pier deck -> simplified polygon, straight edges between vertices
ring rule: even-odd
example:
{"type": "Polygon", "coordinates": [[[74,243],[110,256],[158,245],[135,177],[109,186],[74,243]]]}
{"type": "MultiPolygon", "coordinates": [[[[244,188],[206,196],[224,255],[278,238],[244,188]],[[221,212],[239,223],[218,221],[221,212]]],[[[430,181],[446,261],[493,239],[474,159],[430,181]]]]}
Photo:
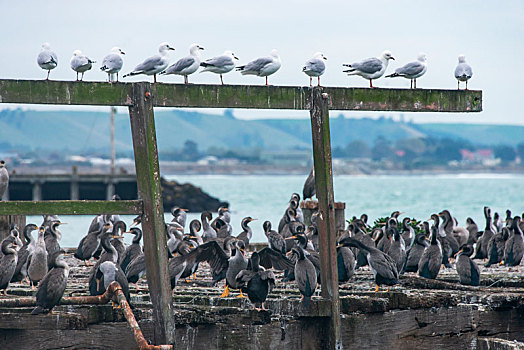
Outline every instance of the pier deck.
{"type": "MultiPolygon", "coordinates": [[[[352,280],[340,286],[341,338],[345,349],[361,348],[444,349],[476,349],[486,342],[499,342],[498,338],[524,343],[524,280],[518,271],[510,272],[504,267],[485,268],[481,266],[481,287],[470,287],[457,284],[456,271],[451,269],[441,270],[438,280],[426,280],[409,273],[402,280],[402,284],[391,288],[390,292],[374,292],[372,275],[367,267],[358,270],[352,280]]],[[[255,312],[247,299],[233,297],[219,298],[223,287],[212,287],[208,267],[203,263],[198,272],[198,280],[178,283],[173,300],[177,345],[177,349],[323,349],[326,345],[331,302],[318,296],[314,297],[311,306],[306,309],[302,305],[294,282],[278,283],[266,302],[267,311],[255,312]]],[[[120,311],[108,305],[63,305],[55,308],[56,315],[30,316],[31,307],[4,307],[0,297],[0,338],[5,347],[23,349],[43,348],[138,349],[131,332],[120,311]]],[[[131,284],[132,303],[136,306],[134,313],[146,338],[153,340],[152,307],[145,280],[140,280],[138,292],[131,284]]],[[[90,268],[67,256],[72,271],[65,296],[87,295],[87,278],[90,268]]],[[[10,289],[9,299],[34,295],[29,287],[14,283],[10,289]]]]}

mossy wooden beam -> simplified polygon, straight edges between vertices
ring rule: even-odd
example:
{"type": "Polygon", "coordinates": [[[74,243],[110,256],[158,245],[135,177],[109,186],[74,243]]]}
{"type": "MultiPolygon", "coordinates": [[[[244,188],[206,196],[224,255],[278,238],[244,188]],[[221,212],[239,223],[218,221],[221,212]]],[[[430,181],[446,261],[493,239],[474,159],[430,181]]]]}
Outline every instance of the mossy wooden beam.
{"type": "MultiPolygon", "coordinates": [[[[256,109],[282,109],[309,110],[311,106],[310,87],[241,85],[170,84],[158,83],[151,85],[152,102],[155,107],[243,108],[256,109]]],[[[482,91],[473,90],[405,89],[324,87],[324,91],[331,96],[329,110],[395,111],[432,112],[482,112],[482,91]]],[[[133,86],[140,83],[118,83],[32,80],[0,80],[0,103],[48,104],[65,105],[90,105],[131,106],[133,102],[132,96],[133,86]]]]}
{"type": "Polygon", "coordinates": [[[100,201],[96,200],[63,200],[59,201],[0,201],[0,215],[39,215],[50,214],[73,215],[86,215],[109,214],[134,215],[142,214],[143,210],[141,200],[100,201]]]}

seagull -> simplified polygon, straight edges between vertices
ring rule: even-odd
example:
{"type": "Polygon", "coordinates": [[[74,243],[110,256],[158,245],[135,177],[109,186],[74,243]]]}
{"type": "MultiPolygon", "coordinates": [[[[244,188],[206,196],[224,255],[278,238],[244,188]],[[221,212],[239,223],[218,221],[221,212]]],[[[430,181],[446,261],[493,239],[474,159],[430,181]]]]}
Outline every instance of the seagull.
{"type": "Polygon", "coordinates": [[[373,88],[372,80],[379,78],[384,74],[387,67],[390,59],[394,59],[390,51],[385,50],[380,57],[374,58],[369,58],[364,60],[360,62],[349,64],[344,64],[342,65],[351,68],[342,72],[348,73],[348,75],[359,75],[366,79],[370,80],[370,88],[373,88]]]}
{"type": "Polygon", "coordinates": [[[159,55],[156,55],[148,58],[144,61],[135,67],[133,71],[123,76],[124,78],[130,76],[139,75],[137,74],[154,75],[154,83],[156,83],[156,74],[161,72],[166,69],[169,64],[169,60],[168,53],[169,50],[175,50],[166,42],[160,44],[158,51],[159,51],[159,55]]]}
{"type": "Polygon", "coordinates": [[[188,75],[195,73],[199,69],[201,58],[200,51],[205,49],[197,44],[192,44],[189,49],[190,55],[180,59],[172,65],[159,74],[169,74],[184,75],[184,83],[188,85],[188,75]]]}
{"type": "Polygon", "coordinates": [[[77,79],[75,80],[79,81],[78,77],[78,73],[82,73],[82,75],[80,81],[84,80],[83,79],[84,73],[92,68],[92,64],[96,62],[90,59],[86,56],[82,54],[83,53],[79,50],[75,50],[72,57],[70,62],[71,68],[75,71],[77,75],[77,79]]]}
{"type": "Polygon", "coordinates": [[[395,70],[395,72],[385,77],[403,77],[410,80],[410,87],[416,89],[416,79],[424,75],[427,69],[426,59],[426,55],[423,53],[419,53],[417,60],[409,63],[395,70]]]}
{"type": "Polygon", "coordinates": [[[459,90],[460,88],[460,83],[461,81],[466,83],[466,88],[464,89],[468,90],[467,86],[468,82],[468,81],[472,76],[473,75],[471,66],[466,63],[465,55],[460,55],[458,58],[459,62],[455,70],[455,77],[457,80],[457,85],[459,90]]]}
{"type": "Polygon", "coordinates": [[[111,82],[113,81],[113,74],[117,73],[116,74],[117,81],[118,83],[118,73],[121,69],[123,65],[123,58],[120,56],[126,54],[118,47],[113,47],[108,55],[104,57],[100,70],[106,72],[108,75],[108,81],[111,82]]]}
{"type": "Polygon", "coordinates": [[[276,48],[271,51],[270,57],[266,57],[260,58],[253,60],[245,65],[237,67],[237,70],[241,72],[242,75],[254,75],[264,77],[266,78],[265,85],[268,85],[268,76],[274,73],[279,70],[281,66],[281,61],[276,48]]]}
{"type": "Polygon", "coordinates": [[[47,74],[46,80],[50,79],[49,78],[49,75],[51,70],[57,67],[58,63],[58,61],[57,56],[55,52],[51,50],[51,48],[50,44],[46,42],[42,46],[42,50],[39,54],[37,58],[37,62],[39,66],[43,69],[48,71],[47,74]]]}
{"type": "Polygon", "coordinates": [[[309,59],[305,64],[302,71],[310,77],[310,88],[312,85],[312,77],[318,77],[318,86],[320,86],[320,77],[325,71],[325,65],[323,61],[328,59],[320,51],[314,54],[313,58],[309,59]]]}
{"type": "Polygon", "coordinates": [[[226,50],[223,55],[212,58],[200,63],[200,67],[201,66],[205,68],[199,72],[204,72],[209,71],[220,75],[222,85],[224,85],[222,75],[226,73],[231,71],[235,66],[234,59],[238,60],[238,56],[237,58],[232,51],[226,50]]]}
{"type": "Polygon", "coordinates": [[[5,161],[4,160],[0,160],[0,201],[1,201],[7,189],[9,181],[9,174],[7,169],[5,165],[5,161]]]}

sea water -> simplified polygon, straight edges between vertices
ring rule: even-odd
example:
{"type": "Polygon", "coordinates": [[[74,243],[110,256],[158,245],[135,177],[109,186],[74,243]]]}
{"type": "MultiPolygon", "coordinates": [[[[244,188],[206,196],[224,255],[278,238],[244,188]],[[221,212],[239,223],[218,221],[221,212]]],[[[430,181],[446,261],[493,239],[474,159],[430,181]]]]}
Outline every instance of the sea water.
{"type": "MultiPolygon", "coordinates": [[[[511,209],[514,215],[521,215],[524,211],[524,175],[476,174],[451,174],[449,175],[404,175],[362,176],[342,175],[334,177],[334,186],[335,200],[346,203],[345,215],[347,219],[367,212],[371,223],[377,218],[387,216],[395,210],[404,212],[403,216],[415,217],[419,220],[427,220],[432,213],[437,213],[447,208],[458,221],[460,226],[465,226],[466,217],[472,217],[482,231],[485,225],[483,207],[487,205],[504,218],[506,209],[511,209]]],[[[276,229],[292,193],[297,191],[301,196],[305,175],[172,175],[165,178],[183,183],[189,182],[201,188],[211,195],[230,203],[233,231],[235,235],[242,231],[240,224],[243,217],[248,216],[258,219],[249,225],[253,230],[253,242],[266,242],[262,227],[264,220],[269,220],[276,229]]],[[[60,228],[63,234],[61,245],[65,247],[77,246],[80,239],[86,234],[93,216],[60,216],[61,220],[68,223],[60,228]]],[[[28,216],[27,221],[40,224],[42,220],[41,216],[28,216]]],[[[192,219],[200,218],[200,213],[189,213],[186,228],[192,219]]],[[[127,224],[131,224],[133,216],[121,216],[127,224]]],[[[171,221],[172,217],[169,212],[165,214],[166,221],[171,221]]],[[[129,244],[133,235],[129,235],[126,240],[129,244]]]]}

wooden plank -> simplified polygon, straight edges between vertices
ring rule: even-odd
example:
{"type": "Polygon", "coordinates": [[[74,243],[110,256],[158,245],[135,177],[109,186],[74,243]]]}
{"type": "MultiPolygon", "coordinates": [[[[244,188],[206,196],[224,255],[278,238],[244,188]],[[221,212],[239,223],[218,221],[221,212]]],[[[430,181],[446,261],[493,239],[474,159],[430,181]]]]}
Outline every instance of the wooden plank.
{"type": "MultiPolygon", "coordinates": [[[[151,88],[154,106],[161,107],[239,108],[308,110],[311,106],[310,87],[285,86],[235,85],[169,84],[156,83],[151,88]]],[[[330,110],[397,111],[428,112],[482,112],[482,91],[472,90],[414,89],[401,89],[327,87],[323,90],[331,96],[330,110]]],[[[0,80],[0,103],[13,103],[79,105],[128,106],[132,104],[131,93],[136,83],[118,83],[32,80],[0,80]]]]}
{"type": "Polygon", "coordinates": [[[28,312],[14,312],[11,310],[8,312],[0,312],[0,329],[9,329],[28,330],[32,329],[47,330],[83,329],[87,328],[88,323],[86,317],[76,313],[63,312],[59,314],[39,315],[32,315],[28,312]]]}
{"type": "Polygon", "coordinates": [[[321,87],[316,87],[311,90],[312,107],[310,111],[315,175],[316,196],[318,200],[319,212],[318,218],[319,246],[321,264],[322,296],[331,301],[331,312],[329,336],[331,349],[341,349],[340,316],[340,306],[338,286],[338,274],[336,260],[336,232],[335,221],[332,164],[329,122],[329,96],[321,87]]]}
{"type": "Polygon", "coordinates": [[[12,201],[0,202],[0,215],[16,215],[20,214],[29,215],[55,214],[70,215],[85,215],[108,214],[114,214],[129,215],[142,213],[142,200],[136,200],[104,201],[98,200],[62,200],[58,201],[12,201]]]}
{"type": "Polygon", "coordinates": [[[153,318],[156,325],[154,337],[155,344],[174,344],[175,327],[172,307],[170,283],[168,271],[167,247],[159,166],[151,88],[150,83],[139,83],[133,85],[133,106],[129,107],[139,198],[143,200],[144,213],[142,217],[142,227],[144,235],[144,251],[146,259],[147,278],[153,309],[153,318]]]}

